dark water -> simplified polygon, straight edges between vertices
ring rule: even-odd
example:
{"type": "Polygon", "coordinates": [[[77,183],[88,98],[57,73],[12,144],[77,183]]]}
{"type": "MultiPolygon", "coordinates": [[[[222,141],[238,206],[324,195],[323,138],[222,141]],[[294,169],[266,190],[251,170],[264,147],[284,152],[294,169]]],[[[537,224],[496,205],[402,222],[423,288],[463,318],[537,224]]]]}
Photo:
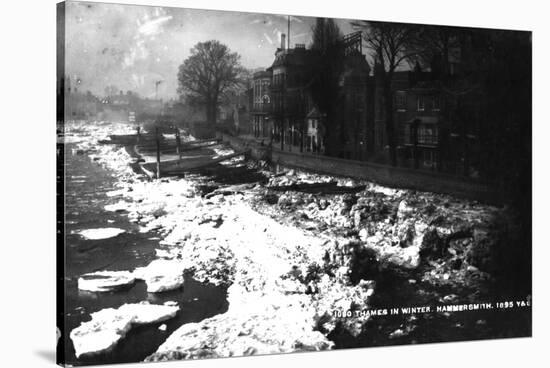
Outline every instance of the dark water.
{"type": "Polygon", "coordinates": [[[493,309],[447,313],[435,313],[436,307],[446,304],[469,304],[484,301],[495,303],[504,300],[526,300],[526,297],[495,297],[491,291],[478,299],[470,296],[476,291],[465,288],[453,290],[435,287],[420,281],[420,270],[403,276],[388,270],[372,277],[376,282],[376,291],[369,303],[369,309],[382,309],[390,307],[407,307],[430,306],[433,312],[427,313],[374,316],[366,323],[358,336],[352,336],[345,330],[338,328],[327,337],[335,342],[336,349],[414,344],[522,337],[531,337],[532,331],[531,308],[493,309]],[[441,303],[440,298],[452,291],[457,293],[457,301],[450,303],[441,303]],[[396,329],[405,332],[400,336],[391,336],[396,329]],[[409,281],[411,277],[417,280],[413,285],[409,281]]]}
{"type": "Polygon", "coordinates": [[[140,233],[137,226],[128,221],[126,214],[104,211],[105,206],[119,201],[121,197],[107,197],[106,192],[116,189],[114,185],[116,180],[112,173],[91,160],[86,154],[78,154],[69,143],[66,147],[65,195],[65,221],[66,225],[65,260],[65,329],[66,363],[76,365],[108,363],[138,362],[154,352],[170,333],[185,323],[196,322],[227,310],[226,292],[221,288],[200,283],[189,277],[185,277],[185,284],[181,290],[155,294],[147,293],[145,283],[137,282],[133,287],[115,292],[103,293],[82,292],[77,289],[77,279],[81,274],[102,270],[129,270],[146,265],[154,258],[159,239],[156,233],[140,233]],[[178,302],[181,310],[175,318],[164,322],[168,326],[165,331],[158,330],[160,323],[133,328],[112,352],[85,358],[76,359],[69,333],[83,322],[91,319],[90,313],[106,308],[116,308],[126,303],[135,303],[146,300],[158,305],[171,300],[178,302]],[[125,230],[125,232],[113,238],[98,240],[88,240],[73,232],[80,230],[113,227],[125,230]]]}

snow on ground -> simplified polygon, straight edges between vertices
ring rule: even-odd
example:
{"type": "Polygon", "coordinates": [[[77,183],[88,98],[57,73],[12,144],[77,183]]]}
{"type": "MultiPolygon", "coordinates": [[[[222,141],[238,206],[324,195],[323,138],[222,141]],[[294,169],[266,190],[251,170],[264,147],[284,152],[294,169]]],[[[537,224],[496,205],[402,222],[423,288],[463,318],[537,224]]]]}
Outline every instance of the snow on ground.
{"type": "Polygon", "coordinates": [[[179,310],[179,306],[169,305],[158,305],[142,303],[138,304],[125,304],[117,309],[111,308],[107,308],[91,314],[91,320],[83,323],[78,327],[71,331],[70,337],[74,344],[75,352],[77,358],[83,355],[95,354],[109,351],[119,342],[134,325],[150,324],[167,320],[174,317],[179,310]]]}
{"type": "MultiPolygon", "coordinates": [[[[345,267],[331,277],[316,274],[318,268],[326,263],[324,257],[338,242],[306,233],[299,229],[283,225],[272,219],[254,212],[247,203],[248,199],[243,195],[226,196],[216,195],[208,199],[200,198],[197,181],[166,178],[152,181],[140,181],[126,169],[130,158],[123,150],[105,145],[99,147],[96,161],[118,173],[120,179],[110,196],[120,199],[106,209],[117,211],[127,211],[129,219],[138,224],[143,232],[156,230],[163,239],[159,259],[152,261],[149,265],[135,270],[132,275],[136,278],[144,279],[151,293],[181,287],[183,271],[191,272],[194,278],[201,281],[228,286],[229,309],[227,313],[200,322],[203,333],[193,337],[183,330],[175,333],[186,335],[187,341],[219,340],[210,354],[223,356],[274,351],[318,350],[331,348],[334,344],[317,330],[317,323],[322,319],[331,320],[330,314],[334,308],[351,308],[354,299],[354,308],[365,308],[374,286],[373,282],[350,286],[345,267]],[[249,335],[234,336],[221,331],[247,329],[249,335]],[[312,287],[317,291],[310,294],[312,287]]],[[[182,347],[166,343],[162,348],[184,353],[182,347]]],[[[160,353],[151,359],[166,359],[165,354],[160,353]]],[[[220,150],[217,154],[228,154],[231,150],[220,150]]]]}
{"type": "MultiPolygon", "coordinates": [[[[228,286],[229,310],[225,313],[196,323],[183,325],[147,360],[164,360],[213,356],[229,356],[262,353],[330,349],[334,344],[325,337],[339,325],[353,335],[358,334],[367,318],[334,318],[334,311],[362,310],[368,307],[376,285],[367,279],[351,280],[372,262],[381,267],[394,266],[412,270],[427,262],[434,265],[425,272],[423,281],[436,284],[456,282],[464,285],[467,276],[480,280],[487,276],[476,267],[486,259],[478,250],[478,244],[487,244],[487,230],[498,209],[441,195],[388,188],[371,183],[292,170],[285,175],[271,177],[267,187],[259,186],[245,194],[215,195],[204,198],[200,196],[199,181],[192,178],[143,181],[127,166],[131,159],[123,149],[107,145],[93,145],[98,137],[110,135],[106,126],[90,128],[92,139],[78,145],[95,151],[93,160],[117,173],[118,182],[111,196],[120,200],[107,208],[114,211],[127,211],[129,219],[139,225],[143,232],[156,231],[161,239],[156,260],[134,272],[133,277],[145,279],[151,293],[181,287],[184,272],[189,272],[199,281],[228,286]],[[327,196],[296,191],[272,192],[270,187],[332,182],[341,187],[366,186],[362,192],[327,196]],[[258,204],[270,196],[272,204],[258,204]]],[[[228,154],[229,150],[219,149],[217,155],[228,154]]],[[[98,333],[112,334],[99,329],[98,333]]]]}
{"type": "Polygon", "coordinates": [[[331,277],[326,274],[317,284],[318,293],[307,293],[308,285],[300,279],[311,273],[310,266],[325,264],[324,255],[334,245],[330,241],[278,223],[272,219],[256,213],[247,206],[243,198],[238,196],[225,199],[221,196],[214,196],[208,204],[212,214],[221,214],[221,225],[197,226],[201,218],[190,219],[188,224],[180,224],[187,231],[178,233],[185,245],[175,250],[173,256],[188,264],[188,269],[194,269],[194,278],[219,284],[230,284],[228,291],[229,310],[225,313],[194,324],[182,325],[148,360],[152,361],[178,358],[219,357],[310,350],[323,350],[332,348],[333,343],[317,330],[317,325],[322,318],[329,320],[333,310],[347,311],[355,301],[357,308],[365,308],[374,285],[367,283],[354,286],[346,284],[344,275],[331,277]]]}
{"type": "Polygon", "coordinates": [[[384,265],[389,264],[408,269],[416,269],[421,263],[421,253],[438,253],[440,257],[446,253],[445,243],[455,238],[467,240],[468,246],[473,245],[472,249],[458,250],[462,254],[476,252],[477,240],[471,239],[474,233],[486,233],[488,229],[498,230],[493,224],[497,218],[502,217],[506,212],[501,208],[440,194],[389,188],[368,182],[290,170],[287,174],[271,178],[267,187],[262,189],[259,198],[268,198],[276,206],[266,206],[256,201],[255,209],[261,212],[265,212],[291,225],[307,227],[315,231],[327,234],[341,234],[360,243],[374,253],[378,261],[384,265]],[[355,193],[332,195],[314,194],[297,191],[278,192],[270,190],[271,187],[336,182],[338,186],[347,187],[363,185],[365,189],[355,193]]]}

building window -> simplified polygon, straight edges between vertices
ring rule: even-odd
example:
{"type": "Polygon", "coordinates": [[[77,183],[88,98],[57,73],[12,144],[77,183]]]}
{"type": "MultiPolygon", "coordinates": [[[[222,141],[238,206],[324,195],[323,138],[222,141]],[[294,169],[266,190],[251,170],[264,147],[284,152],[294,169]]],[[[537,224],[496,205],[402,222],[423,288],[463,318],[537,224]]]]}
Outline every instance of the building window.
{"type": "Polygon", "coordinates": [[[284,72],[277,72],[273,77],[273,84],[276,86],[283,86],[284,84],[285,76],[284,72]]]}
{"type": "Polygon", "coordinates": [[[419,126],[418,131],[418,143],[422,144],[437,145],[438,143],[438,138],[437,129],[435,126],[431,125],[426,125],[424,126],[419,126]]]}
{"type": "Polygon", "coordinates": [[[425,109],[425,103],[424,96],[418,96],[417,99],[417,111],[424,111],[425,109]]]}
{"type": "Polygon", "coordinates": [[[405,111],[406,109],[406,91],[396,91],[395,98],[395,104],[397,111],[405,111]]]}
{"type": "Polygon", "coordinates": [[[440,96],[434,96],[432,100],[432,110],[435,111],[440,111],[440,96]]]}
{"type": "Polygon", "coordinates": [[[375,108],[376,110],[376,119],[380,119],[380,120],[385,118],[384,103],[384,99],[385,98],[381,97],[376,101],[375,105],[376,104],[375,108]]]}

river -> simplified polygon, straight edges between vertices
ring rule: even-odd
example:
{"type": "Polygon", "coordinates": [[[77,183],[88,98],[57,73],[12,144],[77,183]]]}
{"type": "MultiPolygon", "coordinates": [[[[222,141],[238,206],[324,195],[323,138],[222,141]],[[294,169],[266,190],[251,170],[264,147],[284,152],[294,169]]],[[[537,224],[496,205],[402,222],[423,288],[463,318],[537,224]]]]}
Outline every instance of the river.
{"type": "Polygon", "coordinates": [[[128,270],[147,265],[155,256],[155,250],[160,239],[156,233],[142,233],[138,231],[138,226],[130,222],[124,213],[107,211],[104,207],[118,200],[108,196],[108,192],[113,190],[116,179],[114,173],[96,163],[87,155],[77,150],[75,144],[67,144],[65,158],[65,231],[66,235],[65,252],[65,289],[66,293],[65,310],[65,329],[66,363],[74,365],[137,362],[154,352],[169,334],[184,323],[195,322],[225,311],[227,307],[226,294],[223,288],[197,282],[188,277],[182,290],[155,294],[147,293],[145,283],[139,280],[133,287],[116,292],[96,293],[79,291],[77,285],[78,277],[85,273],[101,270],[128,270]],[[165,322],[167,328],[163,331],[158,328],[161,323],[139,327],[131,330],[112,352],[91,357],[76,359],[69,333],[81,323],[91,319],[90,314],[105,308],[116,308],[126,303],[135,303],[146,300],[153,304],[160,304],[172,300],[178,302],[180,310],[176,317],[165,322]],[[117,227],[125,232],[113,238],[97,240],[89,240],[78,234],[80,230],[117,227]]]}
{"type": "Polygon", "coordinates": [[[356,194],[306,193],[307,186],[337,182],[339,191],[359,183],[345,179],[292,170],[275,175],[241,165],[217,167],[182,179],[165,178],[145,183],[131,173],[124,179],[124,191],[129,211],[153,214],[139,226],[129,221],[126,211],[106,211],[105,206],[117,203],[121,199],[109,192],[118,189],[124,170],[128,170],[129,157],[120,147],[107,149],[97,157],[93,152],[100,148],[93,143],[80,152],[74,144],[66,145],[66,245],[65,249],[66,305],[66,363],[75,365],[209,357],[420,343],[506,337],[530,336],[530,308],[456,313],[434,313],[435,306],[528,298],[528,292],[508,293],[495,287],[494,278],[474,265],[484,267],[485,253],[475,257],[474,251],[487,246],[500,246],[493,220],[504,214],[502,209],[431,193],[419,193],[382,187],[366,182],[364,190],[356,194]],[[176,300],[181,311],[160,330],[161,323],[134,328],[108,353],[76,360],[68,333],[90,318],[90,313],[103,309],[142,301],[159,304],[176,300]],[[147,293],[145,284],[139,281],[130,288],[112,293],[90,293],[77,291],[77,278],[84,273],[103,270],[126,271],[149,264],[156,256],[157,248],[171,251],[175,258],[185,260],[199,282],[187,275],[183,289],[156,294],[147,293]],[[341,301],[350,302],[358,310],[432,306],[432,312],[373,317],[364,322],[334,318],[332,311],[343,309],[341,301]],[[114,228],[124,230],[119,236],[101,240],[86,240],[77,232],[98,228],[114,228]],[[200,321],[197,331],[177,329],[184,324],[200,321]],[[227,291],[206,282],[230,285],[227,291]],[[320,317],[327,320],[325,324],[311,323],[320,317]],[[397,238],[403,228],[407,237],[397,238]],[[244,187],[230,187],[241,183],[250,183],[244,187]],[[165,342],[170,333],[177,338],[165,342]],[[237,336],[226,331],[242,331],[237,336]]]}

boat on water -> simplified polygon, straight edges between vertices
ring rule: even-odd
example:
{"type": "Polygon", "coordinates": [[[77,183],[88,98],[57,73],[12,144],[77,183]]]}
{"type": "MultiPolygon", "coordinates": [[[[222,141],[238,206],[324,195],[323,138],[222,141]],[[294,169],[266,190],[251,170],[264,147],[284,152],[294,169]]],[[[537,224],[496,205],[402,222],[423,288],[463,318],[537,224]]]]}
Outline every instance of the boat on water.
{"type": "Polygon", "coordinates": [[[204,155],[182,156],[174,159],[160,160],[159,162],[150,160],[145,162],[140,163],[140,167],[145,174],[151,178],[157,178],[159,172],[160,170],[160,176],[183,176],[187,173],[221,163],[241,156],[246,157],[249,151],[240,151],[231,154],[221,155],[204,155]]]}
{"type": "Polygon", "coordinates": [[[197,140],[190,136],[181,137],[179,129],[174,127],[167,131],[156,129],[152,132],[141,132],[137,128],[135,134],[128,134],[110,135],[108,139],[98,142],[102,144],[112,144],[124,146],[126,150],[136,161],[132,165],[150,178],[155,178],[159,176],[182,176],[186,173],[221,163],[228,160],[247,155],[248,151],[240,151],[221,155],[210,148],[220,144],[220,138],[210,138],[197,140]]]}

